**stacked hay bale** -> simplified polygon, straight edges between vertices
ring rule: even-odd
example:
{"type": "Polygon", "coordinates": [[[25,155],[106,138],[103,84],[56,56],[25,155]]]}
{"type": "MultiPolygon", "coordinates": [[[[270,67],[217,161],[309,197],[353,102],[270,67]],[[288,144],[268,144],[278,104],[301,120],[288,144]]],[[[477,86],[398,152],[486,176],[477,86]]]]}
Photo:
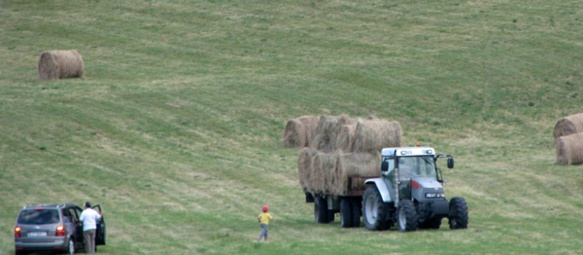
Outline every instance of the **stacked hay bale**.
{"type": "Polygon", "coordinates": [[[53,51],[46,51],[41,54],[38,61],[38,68],[39,78],[42,80],[55,80],[67,78],[83,77],[84,65],[81,54],[76,50],[55,50],[53,51]]]}
{"type": "Polygon", "coordinates": [[[553,131],[553,135],[555,140],[556,156],[556,164],[563,165],[576,165],[583,164],[583,112],[578,114],[571,115],[557,121],[553,131]]]}
{"type": "MultiPolygon", "coordinates": [[[[308,135],[301,139],[290,139],[291,136],[301,137],[301,135],[289,135],[299,131],[288,131],[288,127],[297,127],[301,119],[305,120],[306,116],[288,121],[284,138],[284,145],[302,148],[298,161],[298,169],[299,181],[304,191],[314,195],[323,194],[335,194],[340,195],[347,194],[348,191],[362,189],[364,180],[371,177],[380,176],[380,152],[383,147],[401,147],[402,130],[399,123],[372,118],[364,119],[356,119],[342,114],[342,116],[323,116],[317,117],[318,121],[316,126],[310,125],[308,132],[297,128],[293,130],[301,130],[306,133],[315,134],[310,142],[308,135]],[[291,141],[302,140],[298,143],[291,141]]],[[[312,118],[309,123],[314,123],[312,118]]]]}
{"type": "Polygon", "coordinates": [[[284,133],[284,146],[289,147],[311,147],[310,141],[311,143],[314,138],[316,129],[318,125],[319,120],[319,116],[303,116],[286,121],[287,122],[284,133]]]}

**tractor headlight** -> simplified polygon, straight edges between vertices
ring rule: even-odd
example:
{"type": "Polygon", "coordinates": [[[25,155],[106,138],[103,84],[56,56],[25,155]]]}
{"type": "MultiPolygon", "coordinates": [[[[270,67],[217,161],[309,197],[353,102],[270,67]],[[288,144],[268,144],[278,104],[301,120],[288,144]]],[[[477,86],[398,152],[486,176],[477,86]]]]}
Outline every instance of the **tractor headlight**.
{"type": "Polygon", "coordinates": [[[441,198],[445,197],[445,194],[443,193],[425,193],[425,197],[428,198],[441,198]]]}

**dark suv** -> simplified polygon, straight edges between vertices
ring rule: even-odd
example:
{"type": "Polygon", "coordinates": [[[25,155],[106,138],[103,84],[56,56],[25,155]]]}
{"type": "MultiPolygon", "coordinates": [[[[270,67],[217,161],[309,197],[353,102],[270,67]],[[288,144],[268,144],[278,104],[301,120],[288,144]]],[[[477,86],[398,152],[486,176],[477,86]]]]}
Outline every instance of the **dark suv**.
{"type": "MultiPolygon", "coordinates": [[[[23,207],[20,211],[14,228],[15,254],[24,254],[29,251],[50,251],[63,252],[69,254],[74,254],[77,249],[83,246],[83,229],[82,222],[78,221],[83,209],[74,204],[37,204],[23,207]]],[[[96,245],[105,245],[105,222],[103,216],[97,224],[96,239],[96,245]]],[[[102,208],[98,205],[91,207],[100,213],[102,208]]]]}

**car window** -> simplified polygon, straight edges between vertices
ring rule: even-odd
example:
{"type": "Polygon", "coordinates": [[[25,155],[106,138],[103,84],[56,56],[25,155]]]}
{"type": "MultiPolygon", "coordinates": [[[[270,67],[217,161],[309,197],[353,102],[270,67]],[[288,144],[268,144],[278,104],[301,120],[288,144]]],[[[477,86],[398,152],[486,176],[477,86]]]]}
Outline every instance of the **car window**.
{"type": "Polygon", "coordinates": [[[72,222],[76,220],[73,209],[71,208],[65,208],[67,209],[63,209],[62,213],[64,222],[72,222]]]}
{"type": "Polygon", "coordinates": [[[47,224],[54,224],[59,223],[59,214],[57,210],[53,209],[24,209],[19,214],[17,222],[20,224],[34,224],[38,225],[47,224]]]}

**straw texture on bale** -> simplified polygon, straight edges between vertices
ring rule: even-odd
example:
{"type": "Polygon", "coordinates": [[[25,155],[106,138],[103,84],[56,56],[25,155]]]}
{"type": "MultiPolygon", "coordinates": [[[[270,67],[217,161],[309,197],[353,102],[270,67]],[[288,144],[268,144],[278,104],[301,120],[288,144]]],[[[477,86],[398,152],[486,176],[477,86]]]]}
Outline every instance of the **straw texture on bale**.
{"type": "Polygon", "coordinates": [[[301,117],[295,118],[287,121],[284,133],[284,146],[289,147],[297,147],[301,148],[306,147],[311,147],[311,143],[313,143],[314,138],[317,126],[318,126],[319,118],[318,116],[303,116],[301,117]]]}
{"type": "Polygon", "coordinates": [[[580,114],[576,114],[568,116],[559,120],[556,124],[553,131],[553,135],[555,140],[563,136],[570,135],[576,133],[583,132],[583,113],[578,113],[580,114]]]}
{"type": "Polygon", "coordinates": [[[54,51],[47,51],[42,53],[38,61],[38,68],[39,78],[42,80],[54,80],[66,78],[74,78],[83,76],[84,68],[83,60],[81,54],[76,50],[56,50],[54,51]]]}
{"type": "Polygon", "coordinates": [[[345,115],[343,115],[339,117],[329,116],[321,116],[316,130],[316,134],[314,142],[316,149],[327,152],[337,151],[337,138],[340,131],[343,126],[353,124],[355,121],[345,115]]]}
{"type": "Polygon", "coordinates": [[[336,170],[334,174],[335,184],[330,187],[334,194],[346,194],[349,190],[363,188],[364,182],[368,178],[380,176],[380,154],[360,153],[342,153],[338,155],[338,162],[336,166],[336,170]]]}
{"type": "Polygon", "coordinates": [[[337,135],[336,144],[336,148],[341,151],[349,152],[353,150],[353,146],[356,127],[356,123],[352,123],[350,124],[342,125],[337,135]]]}
{"type": "Polygon", "coordinates": [[[556,164],[561,165],[578,165],[583,164],[583,133],[577,133],[569,135],[560,137],[556,140],[555,146],[556,148],[556,164]]]}
{"type": "Polygon", "coordinates": [[[335,185],[335,180],[333,178],[335,170],[336,170],[337,158],[338,157],[336,153],[326,153],[320,151],[313,156],[312,167],[312,171],[310,181],[310,189],[313,194],[331,194],[332,190],[331,187],[335,185]]]}
{"type": "Polygon", "coordinates": [[[356,124],[355,134],[352,152],[367,153],[379,153],[382,148],[389,147],[400,147],[402,138],[402,129],[399,123],[395,121],[391,122],[384,120],[361,120],[356,124]]]}
{"type": "Polygon", "coordinates": [[[310,192],[310,183],[312,172],[313,157],[317,152],[317,150],[309,149],[310,148],[305,148],[301,150],[301,152],[298,161],[298,172],[300,184],[302,188],[303,188],[305,192],[310,192]]]}

